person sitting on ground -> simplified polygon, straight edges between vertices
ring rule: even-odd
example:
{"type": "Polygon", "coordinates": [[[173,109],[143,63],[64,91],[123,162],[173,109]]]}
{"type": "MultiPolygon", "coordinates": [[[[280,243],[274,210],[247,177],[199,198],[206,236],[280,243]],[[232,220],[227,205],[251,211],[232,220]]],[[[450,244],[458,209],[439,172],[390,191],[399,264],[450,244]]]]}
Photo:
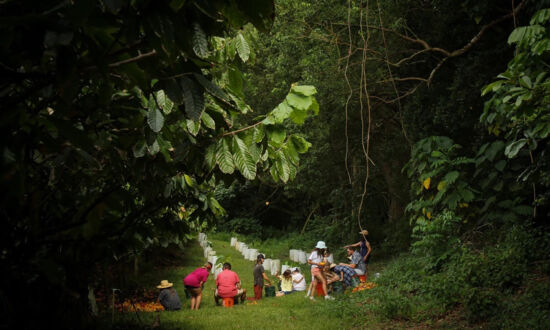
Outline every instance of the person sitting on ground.
{"type": "Polygon", "coordinates": [[[241,302],[245,301],[246,297],[246,290],[241,287],[241,283],[239,278],[237,274],[231,270],[231,264],[227,262],[223,264],[223,269],[221,273],[219,273],[216,279],[216,289],[214,295],[216,305],[219,305],[219,298],[241,298],[241,302]]]}
{"type": "Polygon", "coordinates": [[[279,280],[280,278],[281,288],[280,295],[286,295],[292,293],[293,282],[292,279],[291,271],[290,269],[286,269],[283,273],[283,274],[278,276],[279,280]]]}
{"type": "Polygon", "coordinates": [[[269,283],[265,285],[269,287],[272,283],[265,273],[264,269],[263,264],[265,257],[262,253],[257,256],[257,261],[253,271],[254,279],[254,292],[256,301],[262,299],[262,293],[264,284],[264,280],[269,283]]]}
{"type": "Polygon", "coordinates": [[[296,267],[292,272],[292,287],[293,291],[305,291],[306,289],[306,283],[305,278],[300,272],[298,267],[296,267]]]}
{"type": "Polygon", "coordinates": [[[354,247],[349,246],[348,248],[347,246],[347,252],[348,256],[351,256],[351,264],[342,263],[338,264],[342,266],[347,266],[353,268],[357,275],[363,275],[365,274],[366,266],[363,259],[360,254],[360,253],[356,251],[354,247]]]}
{"type": "Polygon", "coordinates": [[[191,295],[191,310],[198,310],[202,299],[202,290],[212,268],[212,263],[207,262],[204,266],[196,269],[184,278],[184,285],[187,290],[191,295]]]}
{"type": "Polygon", "coordinates": [[[331,264],[331,267],[332,271],[339,275],[340,279],[343,283],[345,288],[346,287],[351,287],[352,285],[352,278],[357,275],[353,268],[346,266],[341,265],[331,264]]]}
{"type": "Polygon", "coordinates": [[[181,302],[179,297],[176,291],[173,287],[173,283],[171,283],[166,280],[162,280],[158,286],[156,287],[160,289],[158,298],[158,302],[163,306],[166,311],[173,311],[181,309],[181,302]]]}
{"type": "Polygon", "coordinates": [[[311,266],[312,279],[312,283],[308,292],[309,298],[313,300],[314,296],[315,290],[317,283],[321,283],[323,290],[325,294],[325,299],[335,299],[329,295],[326,280],[322,273],[322,268],[327,262],[324,256],[325,251],[327,247],[324,241],[318,241],[315,248],[309,257],[308,262],[311,266]]]}
{"type": "Polygon", "coordinates": [[[345,248],[350,247],[359,247],[359,252],[362,257],[365,264],[365,276],[368,277],[368,263],[369,263],[372,250],[371,246],[367,239],[368,231],[366,230],[362,230],[362,231],[358,233],[361,234],[361,241],[358,242],[354,244],[352,244],[345,246],[345,248]]]}
{"type": "Polygon", "coordinates": [[[327,281],[327,285],[329,285],[337,281],[341,281],[341,277],[336,273],[331,270],[337,265],[333,264],[326,264],[323,269],[323,274],[325,277],[327,281]]]}

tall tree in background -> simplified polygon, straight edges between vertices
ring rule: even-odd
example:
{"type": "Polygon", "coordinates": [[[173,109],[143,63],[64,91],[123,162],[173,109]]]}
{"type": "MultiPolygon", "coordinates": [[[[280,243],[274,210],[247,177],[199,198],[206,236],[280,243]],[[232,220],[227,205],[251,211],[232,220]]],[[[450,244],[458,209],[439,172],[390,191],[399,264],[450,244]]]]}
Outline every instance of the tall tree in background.
{"type": "Polygon", "coordinates": [[[99,261],[112,261],[139,255],[146,247],[185,242],[193,231],[203,228],[209,219],[224,215],[225,211],[214,197],[214,187],[223,180],[252,180],[259,176],[268,176],[285,183],[295,177],[301,154],[311,146],[301,135],[285,131],[284,123],[291,120],[296,126],[319,110],[313,86],[287,86],[288,93],[272,111],[264,111],[251,122],[239,118],[252,110],[243,99],[241,66],[253,55],[250,44],[238,30],[249,22],[264,33],[272,26],[275,6],[271,0],[253,1],[51,1],[37,2],[4,1],[0,5],[0,24],[2,28],[0,58],[1,149],[2,187],[0,262],[4,271],[1,284],[2,318],[10,328],[22,322],[32,327],[51,319],[61,326],[77,327],[87,314],[87,298],[92,266],[99,261]]]}

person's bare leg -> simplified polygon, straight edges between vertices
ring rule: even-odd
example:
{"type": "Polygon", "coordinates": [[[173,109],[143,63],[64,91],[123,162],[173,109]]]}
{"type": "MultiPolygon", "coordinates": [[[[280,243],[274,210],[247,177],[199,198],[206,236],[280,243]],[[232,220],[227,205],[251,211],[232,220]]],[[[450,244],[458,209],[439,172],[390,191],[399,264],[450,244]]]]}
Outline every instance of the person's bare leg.
{"type": "Polygon", "coordinates": [[[326,296],[327,295],[328,295],[327,283],[325,278],[321,275],[318,276],[320,282],[321,282],[323,290],[326,296]]]}
{"type": "Polygon", "coordinates": [[[191,310],[195,309],[196,299],[195,295],[194,297],[193,295],[191,298],[191,310]]]}
{"type": "Polygon", "coordinates": [[[195,308],[197,310],[199,309],[202,298],[202,293],[198,295],[196,299],[196,303],[195,308]]]}

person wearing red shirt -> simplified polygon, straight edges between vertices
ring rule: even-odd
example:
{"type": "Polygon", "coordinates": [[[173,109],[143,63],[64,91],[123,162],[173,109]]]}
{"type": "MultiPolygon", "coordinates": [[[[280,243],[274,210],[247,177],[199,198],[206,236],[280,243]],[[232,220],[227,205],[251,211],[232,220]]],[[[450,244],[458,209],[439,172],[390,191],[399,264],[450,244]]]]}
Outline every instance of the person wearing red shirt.
{"type": "Polygon", "coordinates": [[[196,269],[184,278],[184,284],[186,289],[191,295],[191,310],[195,309],[198,310],[202,299],[202,289],[209,275],[209,272],[212,268],[212,263],[208,262],[202,267],[196,269]]]}
{"type": "Polygon", "coordinates": [[[246,290],[241,287],[241,283],[239,278],[237,274],[231,270],[231,264],[227,262],[223,264],[223,271],[217,276],[216,283],[217,288],[214,296],[216,304],[219,305],[219,298],[231,298],[240,297],[242,303],[246,298],[246,290]]]}

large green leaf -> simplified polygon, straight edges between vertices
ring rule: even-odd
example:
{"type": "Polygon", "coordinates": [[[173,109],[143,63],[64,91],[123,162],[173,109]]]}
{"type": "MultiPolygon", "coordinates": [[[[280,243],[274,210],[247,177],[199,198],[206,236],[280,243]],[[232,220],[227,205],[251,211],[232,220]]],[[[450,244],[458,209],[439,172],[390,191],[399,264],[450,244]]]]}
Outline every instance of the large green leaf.
{"type": "Polygon", "coordinates": [[[164,124],[164,117],[160,111],[157,107],[152,107],[154,108],[150,108],[147,114],[147,121],[150,127],[154,132],[159,133],[162,128],[164,124]]]}
{"type": "Polygon", "coordinates": [[[268,143],[276,147],[280,147],[284,141],[286,137],[286,131],[284,128],[276,126],[269,126],[267,130],[268,139],[269,139],[268,143]]]}
{"type": "Polygon", "coordinates": [[[291,91],[286,97],[286,101],[287,101],[289,105],[303,111],[307,111],[312,105],[313,99],[313,97],[309,96],[304,96],[300,94],[292,93],[291,91]]]}
{"type": "Polygon", "coordinates": [[[286,101],[281,102],[276,108],[269,113],[267,117],[267,123],[264,119],[264,123],[275,124],[279,124],[289,117],[293,110],[286,101]]]}
{"type": "Polygon", "coordinates": [[[205,155],[205,163],[209,171],[210,171],[215,167],[216,163],[216,146],[214,143],[206,148],[205,155]]]}
{"type": "Polygon", "coordinates": [[[230,143],[227,138],[222,138],[224,139],[219,140],[217,145],[216,152],[216,162],[222,173],[231,174],[234,172],[235,166],[232,154],[231,155],[230,143]]]}
{"type": "Polygon", "coordinates": [[[231,101],[228,95],[216,84],[206,78],[202,75],[197,73],[194,73],[193,75],[197,82],[204,87],[206,91],[213,96],[219,99],[225,103],[229,105],[231,105],[231,101]]]}
{"type": "Polygon", "coordinates": [[[185,107],[185,110],[189,118],[195,121],[199,120],[202,114],[204,107],[204,97],[203,92],[197,84],[193,80],[186,77],[180,78],[180,84],[183,90],[185,107]]]}
{"type": "Polygon", "coordinates": [[[256,164],[248,148],[244,142],[237,135],[233,135],[233,154],[234,162],[237,168],[246,179],[253,180],[256,176],[256,164]]]}
{"type": "Polygon", "coordinates": [[[311,143],[310,143],[302,137],[297,135],[292,135],[291,138],[292,142],[295,147],[296,151],[299,153],[305,153],[311,147],[311,143]]]}
{"type": "Polygon", "coordinates": [[[238,33],[235,40],[235,46],[238,54],[242,61],[245,62],[249,59],[250,53],[250,48],[246,40],[242,34],[238,33]]]}
{"type": "Polygon", "coordinates": [[[215,122],[213,118],[206,112],[203,112],[201,117],[201,121],[203,122],[205,126],[211,129],[215,130],[215,122]]]}
{"type": "Polygon", "coordinates": [[[289,180],[290,176],[290,172],[289,163],[284,154],[281,150],[277,152],[277,157],[275,161],[275,167],[276,167],[279,178],[285,183],[289,180]]]}
{"type": "Polygon", "coordinates": [[[169,114],[172,110],[175,103],[171,101],[164,91],[165,90],[160,90],[155,93],[155,95],[156,101],[165,114],[169,114]]]}
{"type": "Polygon", "coordinates": [[[527,139],[520,139],[509,144],[505,149],[505,155],[509,158],[514,158],[525,144],[527,143],[527,139]]]}
{"type": "Polygon", "coordinates": [[[316,94],[317,92],[316,88],[314,86],[308,85],[297,85],[291,87],[291,92],[292,92],[306,96],[311,96],[316,94]]]}
{"type": "Polygon", "coordinates": [[[205,34],[202,28],[199,23],[195,22],[193,24],[193,34],[192,39],[193,45],[193,49],[196,55],[202,58],[206,57],[208,53],[208,42],[205,34]]]}

